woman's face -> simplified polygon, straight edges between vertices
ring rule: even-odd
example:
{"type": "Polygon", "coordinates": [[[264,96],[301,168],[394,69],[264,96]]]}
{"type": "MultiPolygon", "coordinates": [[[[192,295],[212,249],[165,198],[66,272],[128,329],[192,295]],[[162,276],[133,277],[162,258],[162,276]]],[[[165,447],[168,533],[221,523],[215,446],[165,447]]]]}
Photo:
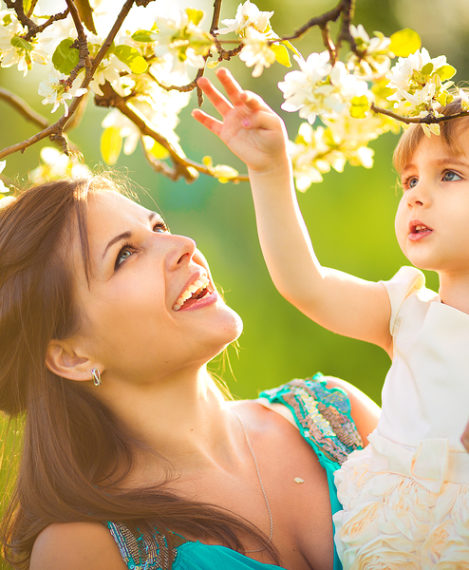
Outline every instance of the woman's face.
{"type": "Polygon", "coordinates": [[[227,306],[215,290],[206,260],[197,249],[193,240],[184,236],[171,234],[160,216],[112,191],[103,191],[88,195],[88,232],[91,262],[91,275],[88,283],[84,272],[78,236],[75,240],[73,268],[76,276],[75,297],[79,315],[79,329],[75,336],[82,351],[99,363],[104,373],[122,381],[151,382],[156,378],[170,377],[201,366],[217,354],[241,333],[242,323],[238,315],[227,306]]]}

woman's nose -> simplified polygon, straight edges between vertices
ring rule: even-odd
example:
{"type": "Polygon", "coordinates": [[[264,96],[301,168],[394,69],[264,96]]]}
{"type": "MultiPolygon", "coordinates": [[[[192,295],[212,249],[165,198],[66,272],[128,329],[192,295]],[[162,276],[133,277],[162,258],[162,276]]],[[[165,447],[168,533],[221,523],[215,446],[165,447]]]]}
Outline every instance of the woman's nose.
{"type": "Polygon", "coordinates": [[[192,258],[196,250],[196,243],[191,237],[175,234],[170,234],[165,237],[168,241],[168,249],[166,257],[166,262],[168,269],[172,270],[176,269],[185,263],[188,263],[192,258]]]}

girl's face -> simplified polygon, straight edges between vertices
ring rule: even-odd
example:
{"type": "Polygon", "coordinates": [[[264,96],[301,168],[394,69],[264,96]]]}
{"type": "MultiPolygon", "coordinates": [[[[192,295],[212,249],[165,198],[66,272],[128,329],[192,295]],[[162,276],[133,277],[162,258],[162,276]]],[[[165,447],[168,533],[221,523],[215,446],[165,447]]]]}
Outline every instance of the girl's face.
{"type": "Polygon", "coordinates": [[[88,225],[91,265],[89,284],[84,273],[78,237],[75,241],[73,266],[76,274],[75,297],[79,315],[79,330],[75,336],[82,351],[96,360],[104,372],[122,381],[149,382],[202,366],[241,334],[242,323],[238,315],[228,308],[215,289],[206,260],[197,249],[193,240],[184,236],[171,234],[160,216],[114,192],[105,191],[91,194],[88,199],[88,225]]]}
{"type": "Polygon", "coordinates": [[[401,174],[403,193],[397,212],[395,222],[396,235],[402,251],[411,262],[419,268],[437,271],[464,273],[469,271],[469,127],[468,120],[460,120],[455,130],[456,138],[456,148],[461,149],[459,153],[452,151],[441,136],[423,137],[401,174]]]}

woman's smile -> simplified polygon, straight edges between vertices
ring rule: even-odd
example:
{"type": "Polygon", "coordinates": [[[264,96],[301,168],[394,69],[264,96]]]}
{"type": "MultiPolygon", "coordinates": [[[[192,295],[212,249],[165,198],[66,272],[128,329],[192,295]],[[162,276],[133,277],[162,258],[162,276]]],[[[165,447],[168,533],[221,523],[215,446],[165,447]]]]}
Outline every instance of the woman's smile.
{"type": "Polygon", "coordinates": [[[207,274],[205,273],[196,274],[191,277],[181,293],[173,306],[173,310],[176,311],[199,308],[216,301],[218,296],[207,274]]]}

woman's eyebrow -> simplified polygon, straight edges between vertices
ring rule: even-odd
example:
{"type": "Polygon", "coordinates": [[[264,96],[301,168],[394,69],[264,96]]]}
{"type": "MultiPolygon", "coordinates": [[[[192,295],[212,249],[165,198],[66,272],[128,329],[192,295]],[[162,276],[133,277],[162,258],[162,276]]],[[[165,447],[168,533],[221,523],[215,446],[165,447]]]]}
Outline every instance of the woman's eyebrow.
{"type": "MultiPolygon", "coordinates": [[[[103,252],[102,258],[104,258],[106,254],[110,247],[119,241],[130,238],[132,234],[130,231],[126,231],[116,236],[109,241],[106,246],[103,252]]],[[[160,217],[154,212],[150,212],[148,218],[151,223],[155,217],[160,217]]]]}

